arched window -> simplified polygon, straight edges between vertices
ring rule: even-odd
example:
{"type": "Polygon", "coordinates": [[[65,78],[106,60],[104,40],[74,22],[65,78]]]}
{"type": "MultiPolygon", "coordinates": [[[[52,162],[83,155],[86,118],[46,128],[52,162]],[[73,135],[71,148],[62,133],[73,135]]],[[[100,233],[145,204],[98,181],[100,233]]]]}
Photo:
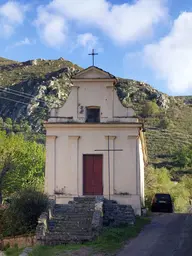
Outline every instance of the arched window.
{"type": "Polygon", "coordinates": [[[94,106],[88,106],[90,107],[86,107],[86,122],[91,123],[99,123],[100,121],[100,107],[94,106]]]}

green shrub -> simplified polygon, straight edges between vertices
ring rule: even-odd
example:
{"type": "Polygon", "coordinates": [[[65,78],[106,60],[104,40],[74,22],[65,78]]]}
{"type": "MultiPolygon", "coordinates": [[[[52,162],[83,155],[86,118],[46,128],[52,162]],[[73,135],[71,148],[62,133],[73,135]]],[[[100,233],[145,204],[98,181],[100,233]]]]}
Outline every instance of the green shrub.
{"type": "Polygon", "coordinates": [[[157,102],[151,101],[150,102],[146,102],[144,106],[143,107],[141,114],[143,117],[148,117],[156,115],[159,113],[159,108],[157,104],[155,103],[157,102]]]}
{"type": "Polygon", "coordinates": [[[189,204],[189,199],[190,195],[188,190],[187,190],[182,182],[179,182],[181,183],[177,183],[174,187],[173,186],[171,192],[174,203],[174,205],[175,211],[180,212],[187,212],[187,211],[189,204]]]}
{"type": "Polygon", "coordinates": [[[190,196],[190,200],[192,200],[192,176],[184,175],[181,180],[181,181],[186,189],[189,191],[190,196]]]}
{"type": "Polygon", "coordinates": [[[3,218],[5,209],[0,209],[0,240],[2,238],[2,234],[4,227],[3,223],[4,224],[3,218]]]}
{"type": "Polygon", "coordinates": [[[174,203],[175,211],[180,212],[186,212],[189,205],[189,202],[191,194],[190,191],[192,182],[190,178],[183,178],[179,183],[175,183],[171,181],[171,176],[169,172],[166,168],[155,169],[151,166],[150,166],[146,169],[145,174],[145,197],[146,207],[150,208],[151,204],[151,201],[155,193],[170,193],[172,198],[173,198],[174,203]]]}
{"type": "Polygon", "coordinates": [[[146,206],[149,207],[150,207],[151,203],[151,201],[155,193],[169,193],[172,186],[171,178],[170,174],[166,168],[162,168],[156,169],[151,166],[149,166],[145,171],[145,194],[146,206]]]}
{"type": "Polygon", "coordinates": [[[11,202],[9,206],[4,212],[3,219],[5,224],[4,226],[3,235],[6,236],[11,236],[28,233],[34,231],[36,227],[38,219],[41,213],[47,209],[48,203],[48,199],[47,195],[44,194],[31,188],[29,188],[21,191],[13,196],[11,202]]]}
{"type": "Polygon", "coordinates": [[[185,146],[183,147],[175,153],[175,159],[177,163],[180,167],[192,167],[192,145],[188,146],[185,146]]]}
{"type": "Polygon", "coordinates": [[[164,117],[164,118],[160,120],[159,125],[159,127],[163,129],[172,128],[174,125],[172,121],[167,117],[164,117]]]}

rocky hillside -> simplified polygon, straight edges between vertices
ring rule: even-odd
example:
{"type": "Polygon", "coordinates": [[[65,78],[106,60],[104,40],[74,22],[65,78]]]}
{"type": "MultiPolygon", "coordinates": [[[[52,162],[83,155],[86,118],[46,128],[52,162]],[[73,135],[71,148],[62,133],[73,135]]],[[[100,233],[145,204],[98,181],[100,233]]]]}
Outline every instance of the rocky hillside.
{"type": "Polygon", "coordinates": [[[69,94],[70,76],[82,69],[74,64],[61,58],[57,60],[47,60],[41,59],[31,60],[24,62],[17,62],[1,58],[0,59],[0,116],[13,118],[13,120],[28,119],[35,130],[39,130],[42,120],[47,118],[47,114],[49,109],[55,106],[57,106],[63,103],[69,94]]]}
{"type": "MultiPolygon", "coordinates": [[[[4,58],[0,58],[0,117],[6,118],[7,117],[17,121],[28,120],[33,130],[36,131],[42,130],[42,121],[48,118],[49,110],[53,107],[62,105],[66,100],[70,91],[70,77],[81,70],[82,68],[62,58],[55,60],[47,60],[41,59],[31,60],[24,62],[20,62],[9,60],[4,58]]],[[[171,97],[157,90],[145,83],[128,79],[124,79],[118,78],[117,93],[124,106],[133,105],[137,113],[140,117],[145,122],[147,147],[150,162],[158,167],[165,166],[171,169],[174,169],[173,161],[171,156],[176,148],[192,143],[192,128],[191,124],[192,116],[192,96],[184,97],[171,97]],[[143,108],[147,102],[155,102],[158,107],[158,113],[147,116],[143,116],[143,108]]]]}

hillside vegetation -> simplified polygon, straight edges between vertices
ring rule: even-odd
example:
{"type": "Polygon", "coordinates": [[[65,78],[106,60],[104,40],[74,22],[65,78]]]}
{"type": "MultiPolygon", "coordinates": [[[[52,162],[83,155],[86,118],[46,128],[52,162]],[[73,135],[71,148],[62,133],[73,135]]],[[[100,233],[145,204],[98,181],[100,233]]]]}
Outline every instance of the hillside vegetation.
{"type": "MultiPolygon", "coordinates": [[[[1,127],[4,129],[6,125],[6,118],[10,117],[12,121],[11,128],[14,132],[14,126],[19,124],[21,128],[24,121],[27,122],[33,132],[44,133],[42,122],[48,118],[49,111],[52,107],[61,106],[66,100],[70,92],[70,87],[71,83],[70,79],[72,75],[82,70],[82,68],[62,58],[55,60],[49,60],[39,59],[20,62],[9,60],[4,58],[0,58],[0,116],[3,118],[1,127]]],[[[118,78],[117,93],[123,105],[127,106],[132,105],[140,119],[145,123],[146,132],[145,133],[149,162],[158,168],[165,167],[170,170],[176,180],[181,174],[192,174],[191,166],[180,166],[175,159],[175,152],[180,150],[187,145],[191,145],[192,141],[192,96],[184,97],[172,97],[160,92],[149,85],[145,83],[128,79],[124,79],[118,78]]]]}

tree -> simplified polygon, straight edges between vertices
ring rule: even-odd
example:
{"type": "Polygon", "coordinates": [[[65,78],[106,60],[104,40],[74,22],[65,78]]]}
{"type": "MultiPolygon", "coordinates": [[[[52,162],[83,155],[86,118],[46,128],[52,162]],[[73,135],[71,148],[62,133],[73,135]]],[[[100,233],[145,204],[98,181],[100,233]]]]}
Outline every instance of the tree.
{"type": "Polygon", "coordinates": [[[188,146],[185,146],[183,147],[175,153],[175,159],[176,161],[180,167],[192,167],[192,145],[188,146]]]}
{"type": "Polygon", "coordinates": [[[171,176],[169,172],[166,168],[155,169],[151,166],[150,166],[146,169],[145,174],[145,191],[146,207],[150,207],[152,199],[156,192],[157,193],[170,193],[174,201],[174,206],[176,211],[181,212],[186,212],[189,204],[190,194],[189,189],[191,189],[191,182],[190,178],[187,183],[185,179],[179,183],[175,184],[175,183],[171,181],[171,176]]]}
{"type": "Polygon", "coordinates": [[[28,120],[21,120],[20,125],[22,130],[26,132],[26,133],[30,133],[32,129],[31,128],[31,127],[27,121],[28,120]]]}
{"type": "Polygon", "coordinates": [[[48,196],[45,194],[32,188],[26,188],[28,189],[23,189],[12,196],[9,207],[5,210],[2,217],[3,221],[2,226],[3,232],[3,236],[13,236],[27,233],[32,231],[34,232],[38,222],[38,219],[41,213],[47,210],[48,204],[48,196]]]}
{"type": "Polygon", "coordinates": [[[33,186],[38,187],[36,188],[41,189],[43,185],[44,175],[45,155],[45,151],[44,146],[36,143],[36,142],[25,141],[23,135],[19,134],[13,135],[8,135],[4,132],[0,132],[0,203],[2,203],[3,196],[6,197],[22,188],[33,186]]]}
{"type": "Polygon", "coordinates": [[[20,132],[21,128],[19,124],[15,123],[13,126],[13,130],[15,133],[20,132]]]}
{"type": "Polygon", "coordinates": [[[190,195],[190,200],[192,200],[192,178],[190,176],[186,175],[184,175],[181,180],[181,181],[186,189],[187,189],[190,195]]]}
{"type": "Polygon", "coordinates": [[[3,119],[4,118],[0,117],[0,130],[3,129],[4,123],[3,119]]]}
{"type": "Polygon", "coordinates": [[[150,102],[146,102],[144,106],[143,105],[142,113],[141,113],[143,117],[147,117],[157,115],[159,112],[159,108],[157,104],[155,103],[157,102],[151,101],[150,102]]]}
{"type": "Polygon", "coordinates": [[[172,186],[171,177],[167,169],[165,168],[155,169],[151,166],[150,166],[146,169],[145,174],[145,188],[146,204],[149,205],[150,205],[152,198],[153,197],[155,193],[169,193],[172,186]]]}
{"type": "Polygon", "coordinates": [[[11,118],[6,118],[4,124],[6,130],[10,132],[11,132],[13,127],[13,123],[11,118]]]}
{"type": "Polygon", "coordinates": [[[6,124],[10,126],[12,126],[13,123],[11,118],[6,118],[5,121],[6,124]]]}
{"type": "Polygon", "coordinates": [[[163,117],[160,121],[159,124],[160,128],[165,129],[169,128],[174,126],[173,122],[167,117],[163,117]]]}

